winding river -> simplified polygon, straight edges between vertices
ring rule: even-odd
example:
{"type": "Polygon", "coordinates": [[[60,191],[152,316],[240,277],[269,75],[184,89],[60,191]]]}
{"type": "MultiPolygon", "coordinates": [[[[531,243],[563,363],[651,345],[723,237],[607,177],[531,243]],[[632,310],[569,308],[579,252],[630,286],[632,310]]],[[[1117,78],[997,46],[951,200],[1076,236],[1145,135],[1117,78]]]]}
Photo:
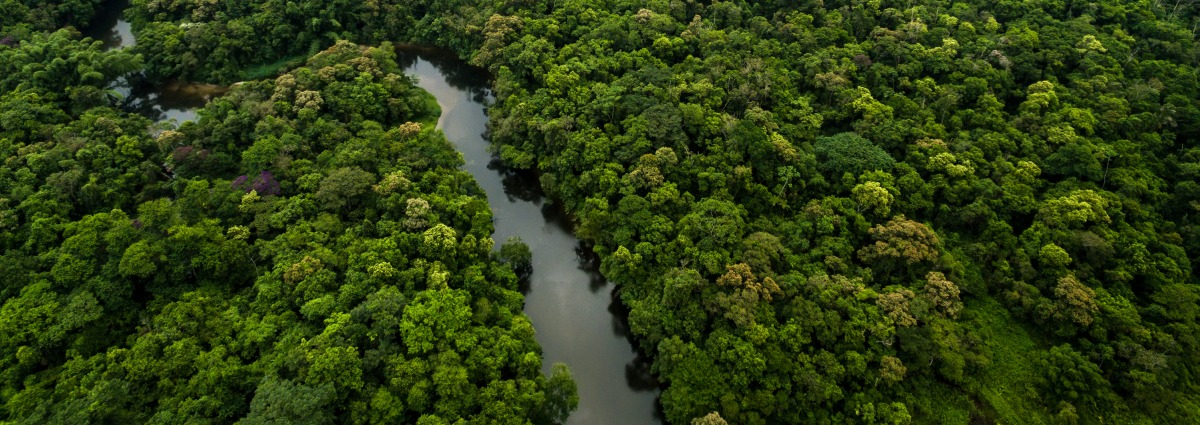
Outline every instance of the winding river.
{"type": "MultiPolygon", "coordinates": [[[[663,422],[657,402],[659,387],[649,371],[649,362],[637,354],[630,339],[626,322],[627,312],[614,296],[612,285],[600,275],[598,262],[591,250],[572,235],[570,219],[543,194],[535,177],[504,168],[488,150],[486,105],[491,98],[486,71],[467,65],[448,52],[403,45],[397,49],[399,64],[418,80],[418,86],[433,94],[443,110],[437,125],[464,156],[466,169],[486,192],[495,220],[494,240],[501,242],[515,235],[527,243],[533,254],[533,272],[524,288],[526,299],[525,311],[534,324],[543,353],[544,373],[548,374],[553,363],[566,363],[572,370],[581,403],[567,422],[573,425],[622,425],[657,424],[663,422]]],[[[125,97],[124,106],[157,120],[182,122],[193,119],[209,97],[224,91],[216,86],[176,83],[152,86],[124,81],[115,89],[125,97]]],[[[84,34],[103,42],[107,48],[123,48],[135,44],[127,22],[120,17],[129,0],[109,0],[93,24],[84,34]]]]}
{"type": "Polygon", "coordinates": [[[499,164],[488,150],[486,103],[490,98],[485,71],[467,65],[447,52],[405,46],[399,49],[399,61],[409,74],[418,77],[418,86],[434,95],[443,109],[437,125],[464,156],[467,169],[484,189],[495,218],[494,240],[501,242],[516,235],[529,245],[533,255],[533,272],[527,285],[525,311],[534,324],[544,357],[544,372],[548,373],[553,363],[562,362],[570,367],[578,387],[580,405],[569,419],[568,424],[592,425],[653,424],[662,422],[657,405],[658,385],[649,372],[649,362],[638,356],[630,341],[625,320],[627,313],[613,295],[613,287],[598,271],[598,261],[590,249],[572,235],[570,219],[545,196],[533,176],[512,171],[499,164]]]}

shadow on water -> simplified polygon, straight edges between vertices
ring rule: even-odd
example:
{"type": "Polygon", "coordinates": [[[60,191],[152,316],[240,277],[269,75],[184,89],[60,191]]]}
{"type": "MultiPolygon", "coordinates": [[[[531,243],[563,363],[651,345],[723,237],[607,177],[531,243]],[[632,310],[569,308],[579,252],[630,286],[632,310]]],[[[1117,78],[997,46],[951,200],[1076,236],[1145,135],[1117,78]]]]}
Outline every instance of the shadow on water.
{"type": "MultiPolygon", "coordinates": [[[[656,392],[662,389],[662,385],[654,376],[651,369],[652,361],[639,350],[635,350],[635,356],[629,363],[625,365],[624,374],[627,386],[637,392],[656,392]]],[[[633,347],[637,347],[637,343],[629,329],[629,309],[620,300],[616,291],[612,291],[610,303],[608,309],[612,316],[612,330],[614,334],[623,338],[633,347]]],[[[661,408],[656,408],[654,412],[655,421],[664,422],[664,417],[661,408]]],[[[596,258],[596,265],[598,268],[598,257],[588,249],[589,253],[596,258]]]]}
{"type": "Polygon", "coordinates": [[[172,81],[156,84],[149,81],[141,74],[133,74],[120,78],[116,83],[115,91],[123,96],[117,100],[116,106],[125,111],[138,114],[157,122],[173,119],[180,122],[195,119],[197,110],[203,107],[213,98],[221,95],[228,91],[228,87],[205,84],[172,81]]]}
{"type": "Polygon", "coordinates": [[[129,23],[123,19],[123,14],[130,4],[129,0],[111,0],[105,2],[100,6],[87,27],[80,30],[83,35],[102,42],[105,50],[134,45],[134,40],[129,23]]]}
{"type": "Polygon", "coordinates": [[[560,205],[552,202],[543,202],[540,208],[541,216],[547,225],[552,225],[560,229],[564,233],[573,235],[573,223],[569,217],[563,211],[560,205]]]}
{"type": "Polygon", "coordinates": [[[487,165],[487,169],[494,171],[501,176],[502,181],[505,193],[510,201],[522,201],[532,203],[542,203],[544,196],[538,184],[537,177],[533,172],[521,170],[515,170],[508,167],[493,155],[487,165]]]}
{"type": "MultiPolygon", "coordinates": [[[[606,287],[608,282],[600,272],[600,261],[599,257],[592,249],[592,245],[580,241],[575,250],[579,263],[580,270],[584,271],[589,277],[589,290],[593,293],[597,293],[606,287]]],[[[627,317],[627,314],[619,317],[613,317],[616,319],[627,317]]]]}
{"type": "MultiPolygon", "coordinates": [[[[636,391],[657,391],[663,388],[651,372],[652,360],[639,350],[635,350],[635,358],[625,366],[625,377],[628,386],[636,391]]],[[[628,319],[630,311],[620,300],[616,291],[612,291],[612,295],[608,310],[612,316],[612,329],[614,334],[626,339],[630,345],[637,347],[637,343],[629,329],[628,319]]],[[[593,270],[598,270],[599,262],[598,256],[589,249],[587,251],[595,262],[593,270]]],[[[659,421],[663,420],[661,409],[656,409],[655,414],[659,421]]]]}
{"type": "MultiPolygon", "coordinates": [[[[639,353],[638,353],[632,362],[626,365],[625,370],[625,377],[628,386],[636,391],[656,391],[660,389],[660,384],[653,375],[651,371],[651,360],[639,353]]],[[[655,411],[657,414],[662,412],[655,411]]]]}

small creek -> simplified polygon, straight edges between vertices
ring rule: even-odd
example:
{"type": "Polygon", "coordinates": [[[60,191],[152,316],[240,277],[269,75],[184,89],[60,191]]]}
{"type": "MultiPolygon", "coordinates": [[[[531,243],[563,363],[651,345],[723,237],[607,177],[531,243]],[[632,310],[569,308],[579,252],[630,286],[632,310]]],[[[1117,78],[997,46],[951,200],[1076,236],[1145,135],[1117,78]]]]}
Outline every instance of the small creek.
{"type": "MultiPolygon", "coordinates": [[[[590,249],[573,236],[570,219],[543,194],[535,177],[504,168],[488,150],[486,107],[490,84],[485,71],[469,66],[446,51],[401,45],[397,50],[400,66],[418,79],[418,86],[434,95],[443,110],[437,125],[463,155],[467,169],[485,191],[495,219],[494,239],[498,244],[517,235],[532,249],[534,267],[525,290],[526,300],[525,311],[533,322],[543,353],[544,372],[548,374],[553,363],[566,363],[571,369],[578,388],[580,404],[567,423],[578,425],[621,425],[658,424],[663,421],[658,406],[659,385],[649,372],[649,362],[636,353],[629,336],[626,310],[614,296],[613,285],[600,275],[598,261],[590,249]]],[[[158,121],[194,121],[197,111],[213,96],[223,94],[226,87],[172,81],[154,87],[135,75],[120,81],[114,89],[124,97],[123,106],[158,121]]],[[[108,49],[131,47],[135,42],[128,23],[120,17],[129,0],[109,0],[83,35],[102,41],[108,49]]]]}

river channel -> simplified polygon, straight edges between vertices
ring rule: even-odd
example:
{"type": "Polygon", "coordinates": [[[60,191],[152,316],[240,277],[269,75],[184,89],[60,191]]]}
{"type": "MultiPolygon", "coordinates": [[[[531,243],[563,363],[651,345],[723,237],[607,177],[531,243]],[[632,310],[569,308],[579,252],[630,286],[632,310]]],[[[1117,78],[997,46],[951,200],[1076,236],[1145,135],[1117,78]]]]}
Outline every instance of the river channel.
{"type": "MultiPolygon", "coordinates": [[[[418,80],[418,86],[434,95],[443,110],[437,125],[463,155],[466,168],[485,191],[495,219],[494,239],[499,243],[517,235],[532,249],[534,269],[524,289],[526,297],[525,311],[533,322],[543,353],[544,372],[548,374],[553,363],[567,363],[577,384],[580,404],[567,423],[573,425],[620,425],[657,424],[663,422],[657,402],[659,387],[649,371],[649,362],[638,355],[631,342],[626,323],[627,312],[613,294],[613,285],[600,275],[596,256],[572,234],[571,220],[544,195],[535,177],[504,168],[488,150],[486,103],[490,100],[490,83],[484,70],[469,66],[446,51],[406,46],[398,48],[399,65],[418,80]]],[[[114,88],[125,97],[125,108],[139,111],[158,121],[174,120],[180,122],[195,119],[197,111],[215,91],[203,85],[173,83],[155,86],[126,82],[114,88]]],[[[129,0],[110,0],[85,34],[103,42],[107,48],[122,48],[135,44],[128,24],[120,17],[129,0]]]]}
{"type": "Polygon", "coordinates": [[[488,150],[486,103],[490,98],[486,76],[482,70],[469,66],[446,52],[402,46],[398,55],[401,66],[418,79],[418,86],[434,95],[443,111],[437,125],[463,155],[467,169],[485,191],[495,219],[494,241],[500,242],[517,235],[532,249],[533,272],[527,285],[525,311],[534,325],[544,356],[544,371],[548,373],[553,363],[562,362],[570,367],[578,387],[580,406],[569,419],[568,424],[652,424],[661,422],[657,406],[658,385],[649,373],[648,362],[638,357],[630,341],[625,320],[627,313],[613,295],[613,285],[600,275],[595,255],[572,234],[570,219],[544,196],[534,176],[511,171],[499,164],[488,150]]]}

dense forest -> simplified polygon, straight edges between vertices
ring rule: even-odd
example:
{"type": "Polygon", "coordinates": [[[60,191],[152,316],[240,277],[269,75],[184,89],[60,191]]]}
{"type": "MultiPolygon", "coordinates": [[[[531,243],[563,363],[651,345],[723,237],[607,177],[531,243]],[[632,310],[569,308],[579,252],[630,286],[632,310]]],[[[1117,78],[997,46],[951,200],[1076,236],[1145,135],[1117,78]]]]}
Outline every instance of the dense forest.
{"type": "Polygon", "coordinates": [[[0,31],[5,36],[14,36],[27,34],[31,30],[40,31],[53,30],[69,24],[74,25],[86,25],[96,12],[100,5],[100,0],[0,0],[0,31]]]}
{"type": "Polygon", "coordinates": [[[0,146],[1,299],[0,320],[0,421],[218,421],[497,422],[562,420],[573,402],[568,371],[545,378],[516,286],[522,256],[492,254],[490,213],[450,147],[428,123],[434,109],[397,70],[387,41],[423,42],[452,50],[493,74],[496,99],[489,111],[495,154],[509,166],[536,172],[544,189],[576,218],[578,236],[591,243],[629,312],[630,326],[664,388],[660,402],[669,423],[1188,423],[1200,415],[1200,228],[1200,55],[1195,4],[1157,1],[692,1],[268,1],[133,0],[128,16],[139,39],[135,50],[106,52],[62,26],[66,10],[93,10],[96,2],[0,2],[30,18],[0,35],[0,146]],[[109,107],[112,79],[140,69],[150,77],[243,84],[205,109],[199,121],[171,131],[109,107]]]}
{"type": "Polygon", "coordinates": [[[391,45],[368,49],[340,42],[276,79],[245,83],[206,106],[199,120],[172,130],[108,106],[113,78],[140,69],[141,57],[124,50],[101,52],[98,44],[66,29],[50,33],[34,32],[0,49],[4,77],[0,105],[0,229],[0,281],[0,422],[43,423],[457,423],[551,423],[563,420],[574,404],[574,385],[565,367],[543,378],[540,350],[522,306],[515,269],[523,267],[519,244],[493,255],[491,213],[457,153],[432,125],[439,113],[435,103],[398,70],[391,45]]]}

